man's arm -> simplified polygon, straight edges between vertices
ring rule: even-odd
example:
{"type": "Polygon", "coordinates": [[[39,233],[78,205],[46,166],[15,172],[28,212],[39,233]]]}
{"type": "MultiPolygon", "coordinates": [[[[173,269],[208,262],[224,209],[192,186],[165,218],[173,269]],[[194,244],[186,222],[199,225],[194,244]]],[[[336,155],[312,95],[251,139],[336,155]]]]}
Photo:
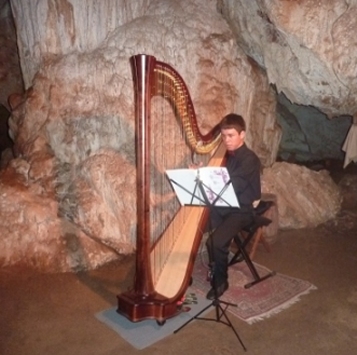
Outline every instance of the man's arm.
{"type": "Polygon", "coordinates": [[[233,187],[238,198],[241,204],[251,204],[255,200],[260,199],[260,163],[259,159],[253,154],[247,154],[240,162],[236,164],[230,172],[230,176],[233,187]]]}

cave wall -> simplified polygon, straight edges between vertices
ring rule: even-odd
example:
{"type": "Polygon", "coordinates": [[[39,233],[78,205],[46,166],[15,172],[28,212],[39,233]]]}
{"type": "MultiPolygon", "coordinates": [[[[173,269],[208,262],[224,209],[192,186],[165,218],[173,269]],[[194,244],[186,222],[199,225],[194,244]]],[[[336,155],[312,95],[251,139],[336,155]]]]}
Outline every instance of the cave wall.
{"type": "Polygon", "coordinates": [[[243,0],[221,0],[220,5],[220,10],[229,23],[239,44],[250,57],[254,58],[257,63],[266,70],[269,82],[275,85],[278,93],[283,93],[291,102],[296,104],[315,107],[330,117],[345,115],[353,115],[357,110],[357,40],[355,33],[357,26],[357,0],[342,1],[338,0],[325,1],[315,0],[289,1],[271,0],[253,0],[248,2],[243,0]]]}
{"type": "Polygon", "coordinates": [[[20,66],[17,43],[16,42],[16,37],[15,26],[12,14],[9,0],[0,0],[0,105],[3,105],[9,112],[10,108],[8,100],[8,96],[14,92],[23,93],[24,89],[22,74],[20,66]]]}
{"type": "Polygon", "coordinates": [[[24,83],[27,90],[31,85],[34,77],[44,62],[53,60],[67,54],[74,53],[83,53],[93,51],[99,47],[110,33],[122,25],[142,16],[147,12],[151,0],[138,0],[134,1],[124,0],[113,1],[109,0],[87,0],[83,1],[77,0],[65,0],[57,1],[53,0],[37,1],[35,6],[31,1],[10,0],[13,15],[15,19],[17,31],[17,41],[24,83]]]}
{"type": "MultiPolygon", "coordinates": [[[[44,271],[66,271],[95,267],[134,250],[136,235],[136,216],[134,126],[134,97],[129,57],[139,53],[150,54],[173,66],[185,80],[194,103],[200,129],[206,134],[226,113],[236,112],[244,116],[248,126],[247,143],[260,157],[265,168],[262,176],[264,191],[277,195],[280,210],[279,223],[282,228],[300,228],[318,225],[337,214],[341,202],[338,190],[328,175],[299,170],[296,166],[275,164],[281,135],[276,112],[277,99],[273,84],[292,98],[288,92],[303,88],[295,83],[305,80],[300,72],[293,70],[299,61],[304,65],[306,52],[296,52],[295,61],[269,50],[277,44],[266,32],[272,33],[271,25],[281,31],[280,22],[266,19],[275,18],[270,11],[278,6],[278,0],[267,7],[264,1],[251,1],[241,8],[239,2],[205,0],[156,0],[137,2],[86,1],[87,7],[79,0],[43,0],[35,3],[10,0],[16,26],[20,60],[26,92],[11,96],[10,134],[14,142],[14,157],[0,173],[0,227],[6,232],[0,242],[0,265],[26,264],[44,271]],[[300,196],[310,196],[312,187],[322,198],[311,201],[308,208],[301,207],[310,200],[302,198],[298,201],[283,198],[292,180],[300,196]],[[255,28],[256,15],[270,25],[262,27],[260,35],[255,28]],[[291,79],[282,85],[278,80],[285,75],[291,79]],[[293,63],[291,73],[279,70],[281,66],[288,68],[293,63]],[[276,67],[277,78],[272,75],[274,59],[276,67]],[[251,32],[252,37],[246,44],[243,40],[251,32]]],[[[165,168],[186,167],[190,160],[190,152],[180,136],[174,114],[168,104],[159,99],[153,103],[153,118],[164,111],[167,118],[164,124],[171,134],[163,136],[155,150],[166,155],[166,165],[153,161],[154,168],[164,173],[165,168]]],[[[151,197],[154,210],[163,205],[165,218],[170,219],[175,210],[171,191],[161,189],[159,180],[151,197]]],[[[354,100],[347,106],[345,92],[341,90],[340,111],[354,110],[354,100]]],[[[325,91],[321,97],[328,103],[323,108],[331,107],[329,113],[337,111],[338,101],[326,101],[325,91]]],[[[326,87],[335,87],[335,78],[331,76],[331,85],[326,71],[326,87]]],[[[315,93],[306,86],[304,95],[314,97],[315,93]]],[[[311,89],[317,85],[309,76],[311,89]]]]}
{"type": "Polygon", "coordinates": [[[330,119],[322,112],[315,107],[293,104],[287,99],[285,95],[278,94],[277,119],[282,128],[282,136],[279,147],[278,160],[301,163],[307,163],[330,160],[343,161],[345,154],[342,148],[348,132],[351,126],[352,120],[351,116],[340,116],[330,119]]]}

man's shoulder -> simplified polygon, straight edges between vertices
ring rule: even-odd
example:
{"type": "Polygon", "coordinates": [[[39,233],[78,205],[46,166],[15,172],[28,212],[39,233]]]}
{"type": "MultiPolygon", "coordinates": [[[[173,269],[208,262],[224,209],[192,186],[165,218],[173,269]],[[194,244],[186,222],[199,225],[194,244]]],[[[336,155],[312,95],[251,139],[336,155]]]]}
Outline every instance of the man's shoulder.
{"type": "Polygon", "coordinates": [[[233,157],[234,160],[241,163],[241,164],[252,163],[260,164],[260,160],[257,154],[245,144],[238,148],[233,157]]]}
{"type": "Polygon", "coordinates": [[[245,156],[250,158],[253,159],[257,160],[261,161],[260,160],[257,154],[251,149],[246,145],[244,145],[244,154],[245,156]]]}

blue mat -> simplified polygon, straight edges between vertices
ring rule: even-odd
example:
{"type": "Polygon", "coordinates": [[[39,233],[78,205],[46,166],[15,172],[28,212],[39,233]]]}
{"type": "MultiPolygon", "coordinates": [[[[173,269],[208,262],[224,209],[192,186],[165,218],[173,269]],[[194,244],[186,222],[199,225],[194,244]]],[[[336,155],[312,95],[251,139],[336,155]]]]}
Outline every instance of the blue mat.
{"type": "MultiPolygon", "coordinates": [[[[146,320],[134,323],[116,312],[117,307],[113,307],[98,313],[95,315],[97,319],[101,321],[120,335],[124,339],[137,349],[141,350],[153,344],[171,334],[210,304],[211,302],[202,296],[197,294],[194,294],[197,300],[197,304],[188,304],[186,305],[192,309],[188,312],[183,312],[173,318],[167,319],[163,326],[157,324],[156,320],[146,320]]],[[[212,310],[214,307],[208,307],[200,316],[200,317],[212,310]]],[[[192,291],[188,290],[191,295],[192,291]]]]}

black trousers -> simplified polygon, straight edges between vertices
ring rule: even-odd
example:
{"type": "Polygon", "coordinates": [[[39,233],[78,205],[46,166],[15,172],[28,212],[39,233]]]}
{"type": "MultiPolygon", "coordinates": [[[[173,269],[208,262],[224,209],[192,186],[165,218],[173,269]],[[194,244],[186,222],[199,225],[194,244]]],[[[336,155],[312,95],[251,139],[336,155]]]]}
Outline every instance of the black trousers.
{"type": "Polygon", "coordinates": [[[220,285],[228,280],[228,263],[229,247],[233,238],[236,236],[238,232],[253,221],[254,217],[254,212],[252,208],[240,209],[232,209],[215,207],[210,212],[210,219],[211,227],[213,231],[207,240],[206,245],[212,269],[213,277],[211,282],[213,287],[219,287],[220,285]]]}

